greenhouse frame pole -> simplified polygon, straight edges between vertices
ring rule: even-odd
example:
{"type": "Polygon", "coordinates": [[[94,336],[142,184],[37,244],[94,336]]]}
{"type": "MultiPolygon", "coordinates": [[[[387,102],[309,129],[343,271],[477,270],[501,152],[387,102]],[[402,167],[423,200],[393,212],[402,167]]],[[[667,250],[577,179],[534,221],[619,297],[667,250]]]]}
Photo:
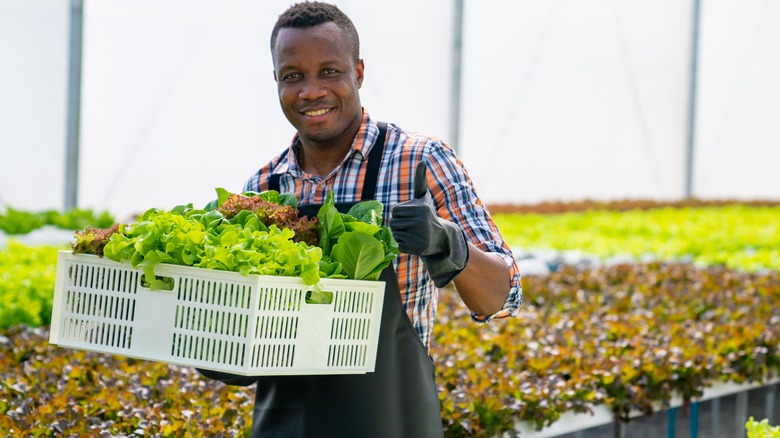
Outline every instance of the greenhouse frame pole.
{"type": "Polygon", "coordinates": [[[65,161],[65,182],[64,205],[65,210],[73,209],[78,206],[79,154],[80,132],[80,123],[82,56],[83,28],[83,0],[71,0],[68,79],[67,114],[67,133],[65,161]]]}
{"type": "Polygon", "coordinates": [[[693,197],[694,146],[695,142],[696,116],[697,83],[698,61],[699,39],[700,11],[701,7],[700,0],[693,0],[692,40],[691,51],[691,61],[688,122],[686,159],[685,190],[685,198],[689,199],[693,197]]]}
{"type": "Polygon", "coordinates": [[[464,0],[454,0],[454,9],[452,59],[452,81],[450,111],[450,145],[455,152],[458,152],[460,144],[459,135],[460,131],[461,105],[461,88],[462,52],[463,16],[464,0]]]}

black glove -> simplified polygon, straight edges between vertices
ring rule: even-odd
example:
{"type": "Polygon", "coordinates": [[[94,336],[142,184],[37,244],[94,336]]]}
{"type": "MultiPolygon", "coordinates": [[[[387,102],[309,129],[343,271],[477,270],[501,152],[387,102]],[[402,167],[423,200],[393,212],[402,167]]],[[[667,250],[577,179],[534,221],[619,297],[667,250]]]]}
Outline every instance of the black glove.
{"type": "Polygon", "coordinates": [[[414,196],[412,200],[396,205],[392,208],[389,225],[401,252],[420,256],[436,286],[441,287],[445,286],[466,267],[469,257],[469,250],[464,233],[456,224],[438,217],[430,194],[427,187],[426,166],[424,162],[420,162],[417,166],[413,182],[414,196]]]}

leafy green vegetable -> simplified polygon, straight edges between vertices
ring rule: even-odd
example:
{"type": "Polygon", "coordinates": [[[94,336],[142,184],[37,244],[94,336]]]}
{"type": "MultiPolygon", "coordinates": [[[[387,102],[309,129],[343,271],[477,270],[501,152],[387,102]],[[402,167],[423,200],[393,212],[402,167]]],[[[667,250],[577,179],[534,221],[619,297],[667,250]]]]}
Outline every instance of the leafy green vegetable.
{"type": "Polygon", "coordinates": [[[263,199],[267,201],[279,205],[292,207],[297,210],[298,203],[297,199],[295,195],[291,193],[280,194],[279,192],[273,190],[269,190],[258,194],[254,192],[245,192],[244,195],[245,196],[259,195],[263,199]]]}
{"type": "Polygon", "coordinates": [[[315,289],[306,292],[305,297],[305,302],[309,304],[330,304],[333,299],[333,292],[319,290],[315,289]]]}
{"type": "Polygon", "coordinates": [[[15,209],[8,207],[4,215],[0,215],[0,229],[11,235],[18,234],[26,234],[45,225],[46,224],[45,217],[40,214],[15,209]]]}
{"type": "Polygon", "coordinates": [[[110,238],[111,235],[118,231],[119,224],[114,224],[111,228],[99,228],[87,227],[83,230],[75,232],[72,247],[75,253],[79,253],[94,254],[103,257],[103,249],[110,238]]]}
{"type": "Polygon", "coordinates": [[[55,210],[48,210],[40,212],[31,212],[8,207],[4,213],[0,213],[0,229],[8,234],[15,235],[27,234],[46,225],[50,225],[63,229],[78,230],[86,227],[105,228],[111,226],[114,222],[113,216],[106,212],[97,215],[90,209],[73,208],[64,212],[59,212],[55,210]]]}
{"type": "Polygon", "coordinates": [[[332,191],[326,197],[325,203],[321,206],[317,214],[318,220],[317,230],[320,238],[319,245],[322,248],[325,255],[329,257],[333,245],[345,230],[342,216],[335,207],[334,199],[332,191]]]}
{"type": "Polygon", "coordinates": [[[315,300],[325,296],[319,286],[321,277],[375,280],[400,252],[388,227],[382,225],[382,204],[375,200],[356,203],[346,215],[337,211],[332,190],[314,220],[298,216],[297,200],[294,196],[273,191],[238,195],[218,187],[217,198],[203,209],[194,209],[191,204],[177,206],[169,211],[148,209],[133,224],[120,224],[109,230],[99,230],[100,239],[94,239],[95,231],[78,233],[82,243],[73,247],[75,253],[88,252],[100,255],[98,248],[109,260],[129,261],[132,266],[142,270],[144,284],[152,290],[171,289],[172,280],[154,275],[155,266],[164,263],[238,272],[243,275],[249,274],[291,276],[301,277],[306,285],[315,285],[315,300]]]}
{"type": "Polygon", "coordinates": [[[346,273],[348,277],[356,279],[377,280],[382,269],[388,264],[383,252],[382,246],[379,241],[367,234],[359,232],[347,232],[341,235],[337,244],[333,246],[331,257],[340,261],[343,269],[346,273]]]}
{"type": "Polygon", "coordinates": [[[760,422],[754,420],[754,417],[750,416],[746,424],[747,434],[747,438],[780,438],[780,426],[773,426],[769,425],[768,419],[764,419],[760,422]]]}
{"type": "Polygon", "coordinates": [[[319,263],[319,268],[321,277],[340,279],[344,279],[348,278],[343,272],[342,264],[338,262],[331,262],[327,260],[322,259],[319,263]]]}
{"type": "Polygon", "coordinates": [[[374,235],[382,244],[383,250],[387,255],[392,254],[396,255],[401,253],[398,247],[398,244],[395,240],[389,227],[384,226],[374,235]]]}
{"type": "Polygon", "coordinates": [[[0,250],[0,330],[19,324],[25,324],[35,327],[49,324],[51,319],[53,293],[56,274],[57,253],[61,248],[50,246],[28,247],[12,239],[8,243],[8,247],[0,250]]]}
{"type": "Polygon", "coordinates": [[[531,214],[496,214],[492,216],[510,247],[527,250],[576,250],[606,258],[617,256],[630,255],[639,259],[647,256],[666,261],[690,260],[699,265],[723,264],[731,268],[753,271],[780,268],[780,206],[763,206],[751,207],[732,205],[719,207],[687,208],[661,208],[644,211],[639,210],[622,212],[606,211],[592,211],[549,215],[531,214]]]}
{"type": "MultiPolygon", "coordinates": [[[[318,212],[318,231],[320,238],[319,245],[323,251],[324,257],[329,259],[331,263],[338,263],[348,278],[370,280],[377,280],[382,272],[395,258],[399,253],[398,247],[388,227],[382,225],[382,204],[375,200],[362,201],[352,206],[346,214],[339,213],[335,206],[333,191],[326,196],[325,201],[318,212]]],[[[334,266],[330,265],[323,267],[321,262],[321,269],[328,269],[334,266]]]]}
{"type": "Polygon", "coordinates": [[[319,262],[322,256],[322,249],[302,243],[293,241],[294,231],[287,229],[281,229],[275,226],[267,227],[251,211],[241,211],[231,219],[227,219],[218,211],[193,210],[187,206],[179,206],[168,212],[153,209],[147,210],[135,224],[120,226],[119,231],[112,235],[104,249],[105,257],[117,261],[129,261],[135,267],[143,270],[145,282],[151,290],[168,289],[168,283],[154,276],[154,267],[161,263],[167,263],[238,272],[242,274],[276,275],[301,277],[307,285],[319,283],[319,262]]]}
{"type": "Polygon", "coordinates": [[[91,209],[74,208],[61,213],[55,210],[49,210],[44,213],[46,223],[64,229],[69,229],[74,230],[83,228],[90,226],[97,228],[107,228],[114,224],[115,220],[111,214],[105,211],[99,214],[96,213],[91,209]]]}
{"type": "Polygon", "coordinates": [[[255,214],[262,223],[267,227],[274,225],[280,228],[286,228],[294,231],[293,240],[297,242],[301,241],[313,246],[318,246],[319,240],[316,220],[300,215],[297,209],[297,200],[291,195],[281,195],[276,191],[272,190],[257,194],[253,192],[246,192],[242,195],[229,193],[225,194],[224,189],[218,189],[219,196],[216,210],[223,214],[228,220],[243,212],[248,211],[255,214]]]}
{"type": "Polygon", "coordinates": [[[362,222],[377,226],[382,226],[383,206],[379,201],[373,200],[366,200],[358,203],[351,207],[347,214],[362,222]]]}

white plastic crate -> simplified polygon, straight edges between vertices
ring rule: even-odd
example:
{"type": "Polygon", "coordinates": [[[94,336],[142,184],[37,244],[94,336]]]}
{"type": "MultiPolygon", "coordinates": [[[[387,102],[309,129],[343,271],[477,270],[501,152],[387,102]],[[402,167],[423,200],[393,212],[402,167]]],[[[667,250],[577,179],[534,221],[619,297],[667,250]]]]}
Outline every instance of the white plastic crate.
{"type": "Polygon", "coordinates": [[[155,275],[174,279],[172,291],[151,291],[141,285],[142,271],[129,265],[94,256],[59,251],[50,337],[50,343],[66,347],[245,375],[360,374],[374,371],[385,286],[385,282],[322,279],[323,289],[334,294],[331,304],[309,304],[304,300],[308,288],[300,278],[250,275],[244,277],[238,273],[164,264],[155,267],[155,275]]]}

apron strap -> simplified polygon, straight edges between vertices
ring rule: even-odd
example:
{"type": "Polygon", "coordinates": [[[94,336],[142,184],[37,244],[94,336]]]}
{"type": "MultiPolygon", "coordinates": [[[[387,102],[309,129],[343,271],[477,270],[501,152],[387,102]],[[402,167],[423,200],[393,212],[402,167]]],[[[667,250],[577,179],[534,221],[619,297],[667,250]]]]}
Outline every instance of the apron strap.
{"type": "Polygon", "coordinates": [[[361,200],[370,200],[375,199],[375,192],[382,156],[384,149],[386,138],[387,125],[383,122],[378,122],[379,133],[378,137],[369,153],[367,168],[364,181],[361,200]]]}
{"type": "MultiPolygon", "coordinates": [[[[280,178],[283,174],[271,174],[269,178],[269,190],[273,190],[279,192],[280,192],[280,178]]],[[[285,151],[285,154],[288,153],[289,149],[285,151]]]]}
{"type": "MultiPolygon", "coordinates": [[[[361,200],[370,200],[375,198],[375,193],[381,161],[386,139],[387,125],[385,122],[377,122],[379,133],[377,138],[367,157],[368,161],[361,198],[361,200]]],[[[269,177],[269,190],[274,190],[280,192],[280,179],[283,174],[271,174],[269,177]]],[[[289,148],[284,151],[289,154],[289,148]]]]}

